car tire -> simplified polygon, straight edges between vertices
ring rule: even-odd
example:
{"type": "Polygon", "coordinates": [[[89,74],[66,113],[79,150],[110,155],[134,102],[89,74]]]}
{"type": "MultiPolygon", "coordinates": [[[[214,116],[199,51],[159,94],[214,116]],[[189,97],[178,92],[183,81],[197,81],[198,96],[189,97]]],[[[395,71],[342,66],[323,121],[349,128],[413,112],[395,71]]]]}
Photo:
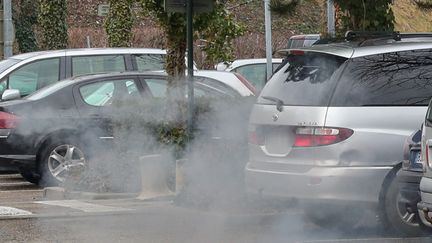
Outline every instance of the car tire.
{"type": "Polygon", "coordinates": [[[19,172],[24,179],[31,183],[35,184],[39,184],[40,179],[40,175],[33,169],[19,168],[19,172]]]}
{"type": "Polygon", "coordinates": [[[44,186],[56,186],[64,182],[66,178],[82,174],[87,165],[88,158],[87,154],[83,151],[84,146],[75,139],[64,139],[60,140],[50,140],[42,150],[40,154],[40,159],[38,165],[40,177],[39,185],[44,186]]]}
{"type": "Polygon", "coordinates": [[[400,202],[400,197],[399,186],[397,181],[395,177],[390,182],[388,186],[385,194],[382,212],[385,215],[382,215],[384,222],[385,226],[394,230],[398,234],[405,236],[419,236],[424,235],[426,232],[425,226],[421,222],[418,215],[418,212],[413,212],[417,209],[411,209],[404,206],[404,203],[400,202]]]}

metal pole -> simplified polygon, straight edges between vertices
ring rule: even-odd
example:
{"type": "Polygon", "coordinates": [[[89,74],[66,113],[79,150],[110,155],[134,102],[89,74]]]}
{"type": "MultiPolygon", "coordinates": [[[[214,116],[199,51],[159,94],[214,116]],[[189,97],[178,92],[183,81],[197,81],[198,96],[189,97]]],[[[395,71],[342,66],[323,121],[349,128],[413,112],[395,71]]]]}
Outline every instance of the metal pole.
{"type": "Polygon", "coordinates": [[[86,36],[86,38],[87,48],[91,48],[91,43],[90,36],[86,36]]]}
{"type": "Polygon", "coordinates": [[[327,0],[327,31],[330,36],[334,37],[335,35],[335,14],[334,1],[332,0],[327,0]]]}
{"type": "Polygon", "coordinates": [[[188,123],[187,130],[189,139],[192,135],[192,131],[194,123],[194,99],[193,70],[193,31],[193,0],[188,0],[187,3],[187,67],[188,73],[187,71],[188,89],[188,123]]]}
{"type": "Polygon", "coordinates": [[[4,49],[4,58],[7,58],[13,55],[13,39],[14,35],[13,31],[12,14],[12,7],[11,0],[3,0],[4,20],[4,49]]]}
{"type": "MultiPolygon", "coordinates": [[[[273,71],[272,64],[272,38],[271,19],[270,4],[270,0],[264,0],[265,10],[265,31],[266,49],[267,75],[267,81],[271,76],[273,71]]],[[[266,84],[262,84],[263,86],[266,84]]]]}

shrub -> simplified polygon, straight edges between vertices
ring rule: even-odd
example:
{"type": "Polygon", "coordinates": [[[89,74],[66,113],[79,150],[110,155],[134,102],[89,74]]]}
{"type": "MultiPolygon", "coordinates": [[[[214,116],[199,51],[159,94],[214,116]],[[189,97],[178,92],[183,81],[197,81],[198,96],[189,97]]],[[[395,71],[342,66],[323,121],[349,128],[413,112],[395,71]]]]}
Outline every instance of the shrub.
{"type": "Polygon", "coordinates": [[[63,49],[67,48],[68,43],[67,18],[67,0],[39,0],[39,4],[38,21],[41,28],[42,35],[41,40],[42,48],[50,50],[57,49],[63,49]]]}

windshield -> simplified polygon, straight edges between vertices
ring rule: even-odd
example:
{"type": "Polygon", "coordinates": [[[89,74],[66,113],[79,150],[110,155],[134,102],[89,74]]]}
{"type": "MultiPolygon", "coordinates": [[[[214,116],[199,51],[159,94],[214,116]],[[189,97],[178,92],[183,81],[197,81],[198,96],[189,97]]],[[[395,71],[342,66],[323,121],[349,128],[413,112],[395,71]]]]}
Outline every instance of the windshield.
{"type": "Polygon", "coordinates": [[[329,102],[332,92],[337,82],[334,74],[346,60],[346,58],[320,53],[297,53],[301,55],[290,55],[284,60],[284,64],[264,88],[258,101],[261,104],[274,104],[274,102],[268,99],[262,97],[272,97],[282,100],[284,105],[320,106],[327,106],[329,102]]]}
{"type": "Polygon", "coordinates": [[[10,59],[7,59],[0,61],[0,73],[1,73],[8,69],[8,68],[21,61],[21,60],[9,58],[10,59]]]}
{"type": "Polygon", "coordinates": [[[38,100],[43,98],[67,86],[74,81],[70,80],[64,80],[66,81],[62,81],[54,83],[43,88],[38,90],[30,95],[29,95],[22,99],[33,100],[38,100]]]}

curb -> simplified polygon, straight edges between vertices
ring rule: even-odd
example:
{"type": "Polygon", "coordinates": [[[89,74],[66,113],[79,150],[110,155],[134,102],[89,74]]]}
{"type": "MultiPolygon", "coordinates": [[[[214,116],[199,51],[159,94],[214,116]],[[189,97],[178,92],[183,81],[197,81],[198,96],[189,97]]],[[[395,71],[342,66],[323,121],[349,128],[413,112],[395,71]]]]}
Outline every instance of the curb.
{"type": "Polygon", "coordinates": [[[121,199],[127,199],[143,201],[143,202],[147,201],[151,202],[156,201],[172,201],[176,196],[176,194],[165,194],[157,195],[150,197],[140,197],[140,193],[98,193],[92,192],[72,191],[68,191],[62,187],[45,187],[43,193],[43,200],[73,200],[71,199],[80,200],[98,200],[121,199]]]}
{"type": "Polygon", "coordinates": [[[75,199],[92,200],[115,199],[123,199],[130,198],[132,199],[138,196],[138,193],[99,193],[93,192],[73,191],[69,191],[62,187],[46,187],[43,191],[43,200],[66,200],[75,199]]]}

